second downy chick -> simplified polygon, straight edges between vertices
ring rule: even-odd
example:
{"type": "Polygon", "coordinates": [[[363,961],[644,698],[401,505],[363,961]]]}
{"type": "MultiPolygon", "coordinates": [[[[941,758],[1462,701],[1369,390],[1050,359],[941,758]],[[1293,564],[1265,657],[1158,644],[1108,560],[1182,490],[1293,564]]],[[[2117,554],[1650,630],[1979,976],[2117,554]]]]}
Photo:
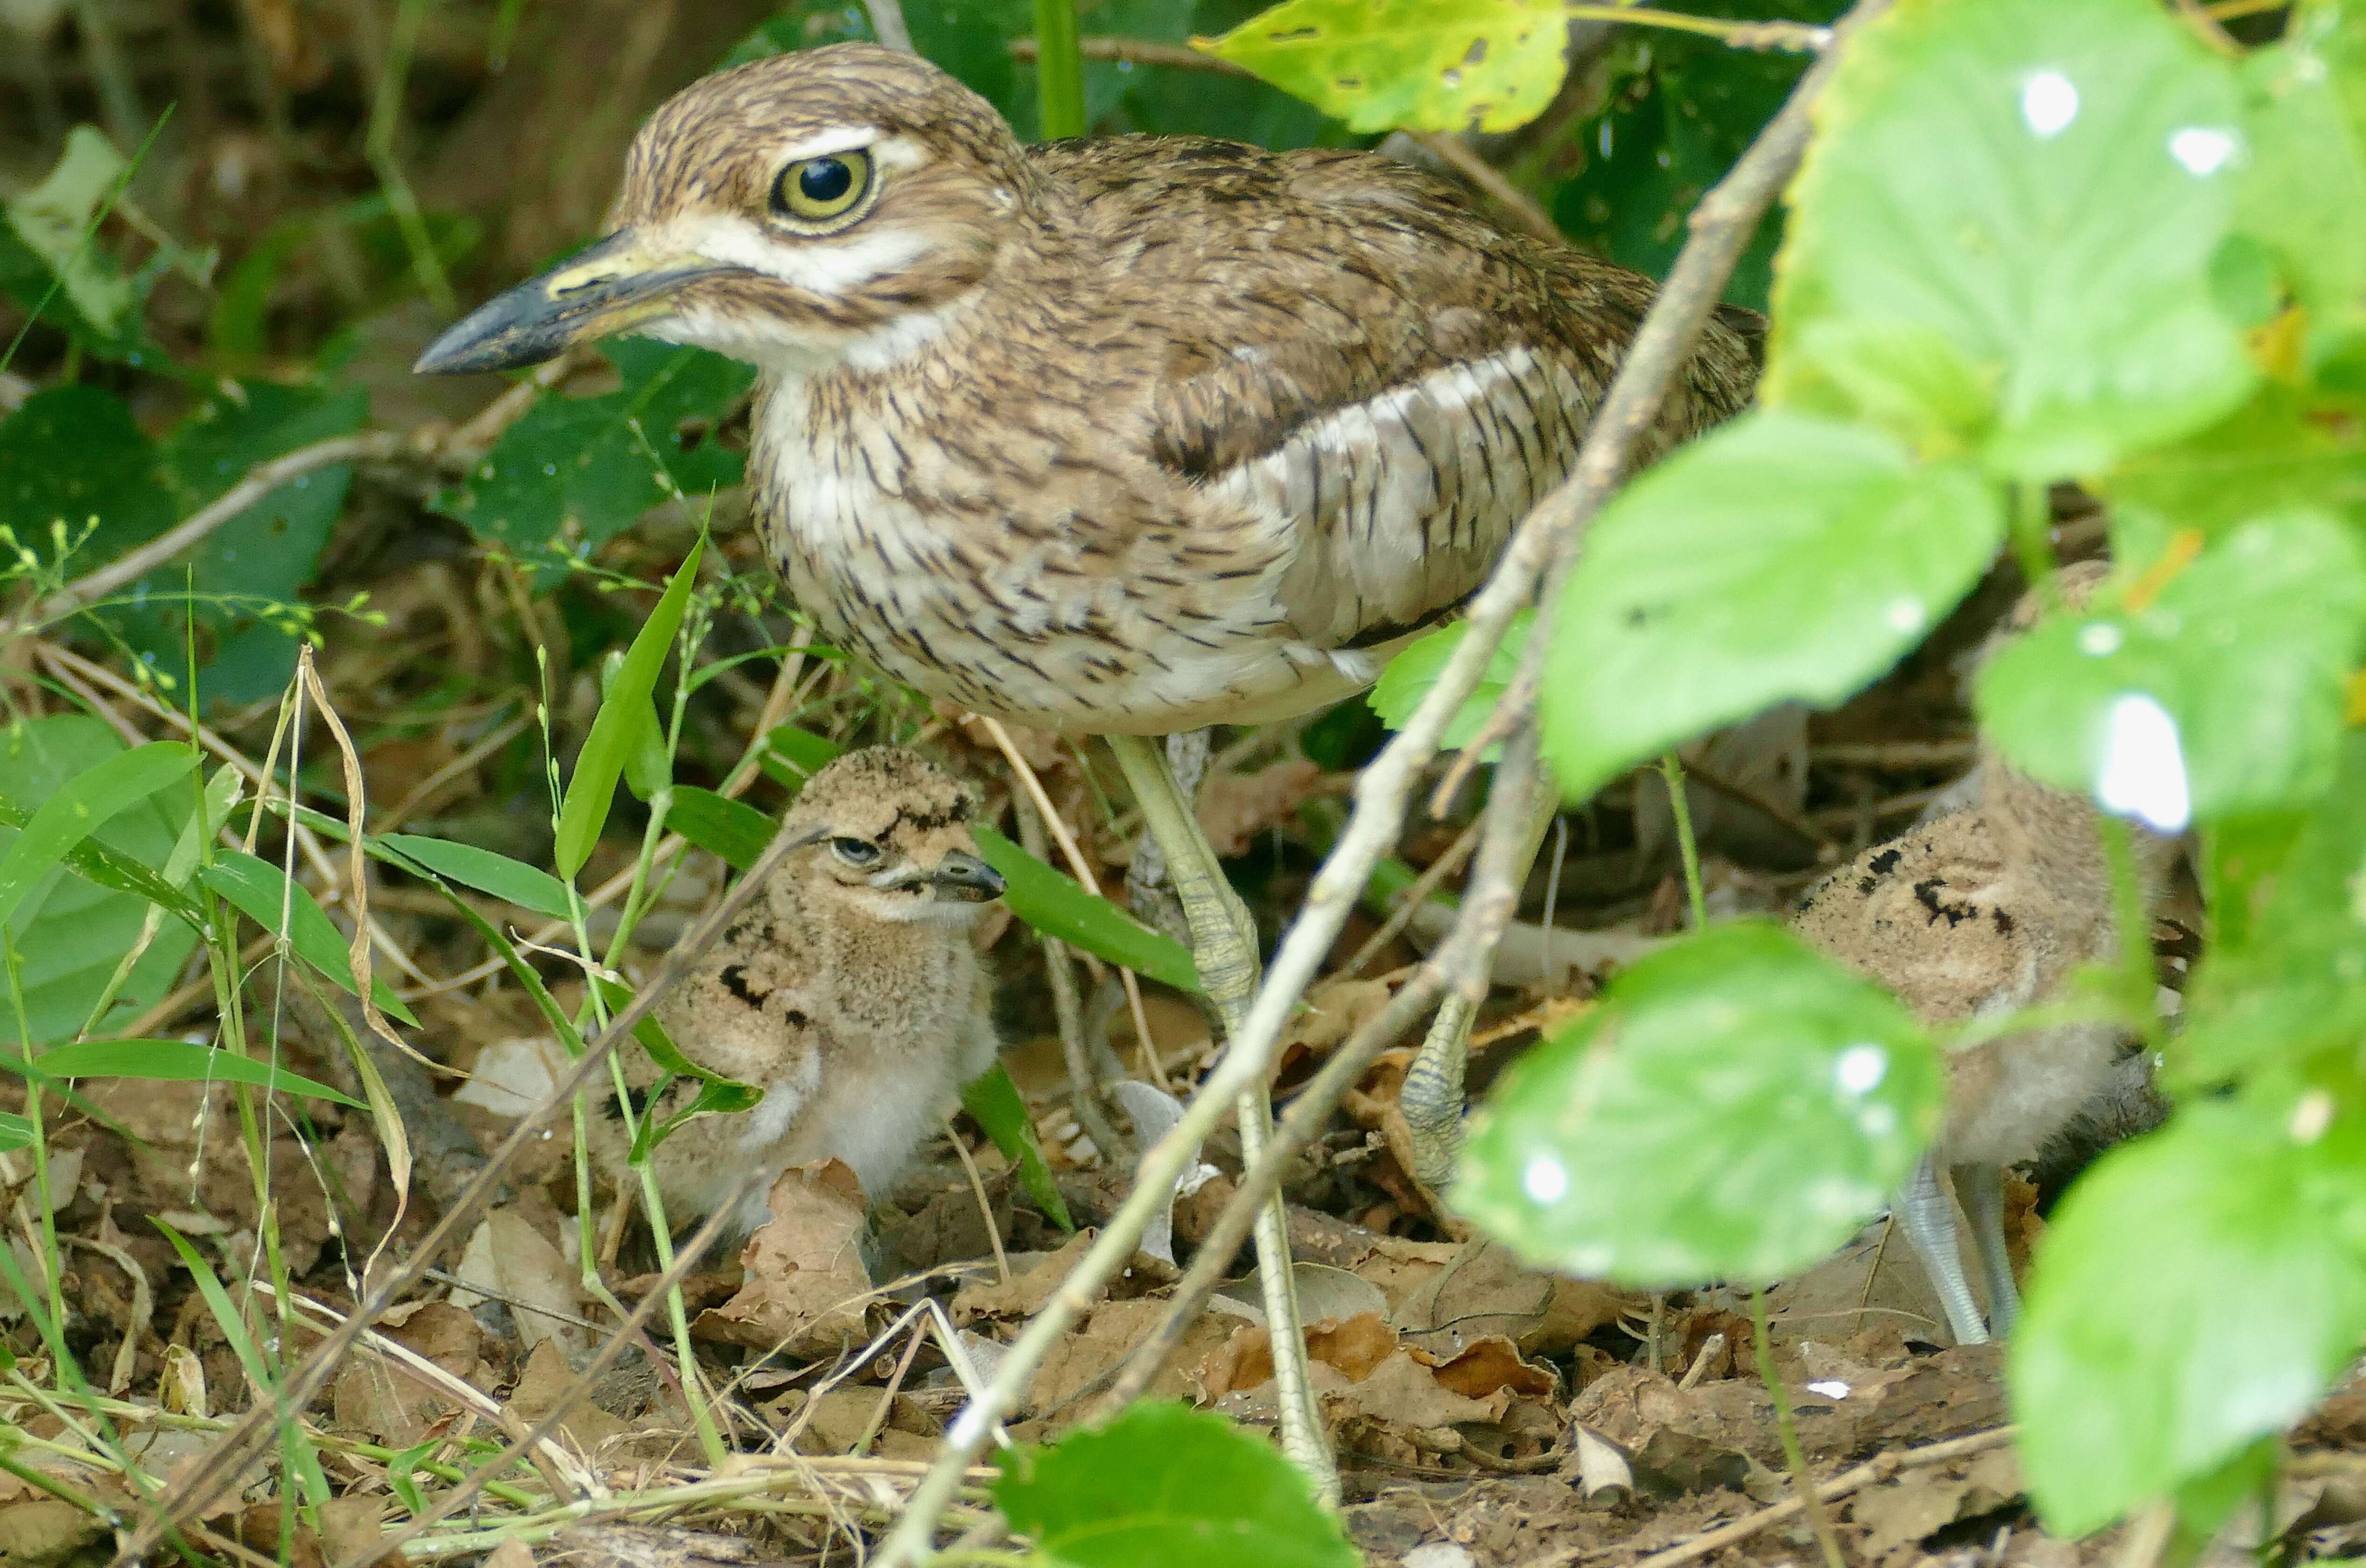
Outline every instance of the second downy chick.
{"type": "MultiPolygon", "coordinates": [[[[787,813],[780,832],[797,842],[749,908],[657,1010],[677,1049],[700,1066],[763,1089],[763,1100],[746,1112],[702,1116],[678,1128],[650,1157],[670,1224],[712,1213],[752,1174],[765,1177],[741,1201],[730,1229],[742,1235],[764,1221],[770,1179],[791,1166],[834,1156],[848,1163],[870,1197],[880,1197],[956,1101],[960,1085],[989,1068],[995,1058],[990,976],[970,941],[970,930],[1004,883],[979,855],[971,827],[975,797],[957,778],[907,749],[881,747],[850,752],[816,773],[787,813]]],[[[651,1097],[660,1074],[646,1054],[628,1044],[622,1055],[637,1116],[668,1117],[691,1100],[698,1085],[680,1078],[651,1097]]],[[[592,1121],[594,1157],[618,1191],[637,1190],[621,1109],[612,1100],[592,1121]]]]}
{"type": "MultiPolygon", "coordinates": [[[[2122,950],[2097,809],[2085,798],[2037,784],[1983,747],[1981,803],[1946,815],[1865,852],[1808,892],[1792,919],[1801,936],[1891,988],[1927,1022],[2003,1015],[2059,996],[2072,969],[2112,961],[2122,950]]],[[[1944,1131],[1901,1195],[1897,1213],[1935,1287],[1958,1343],[1989,1338],[1965,1275],[1952,1205],[1936,1178],[1940,1163],[1949,1166],[1982,1263],[1995,1333],[2009,1335],[2019,1305],[2003,1233],[2002,1168],[2035,1156],[2111,1079],[2123,1034],[2106,1023],[2077,1023],[2013,1033],[1949,1055],[1944,1131]]],[[[2136,827],[2132,835],[2144,908],[2156,908],[2174,863],[2175,842],[2136,827]]],[[[2100,569],[2074,568],[2061,581],[2066,598],[2081,604],[2101,575],[2100,569]]],[[[2015,622],[2025,626],[2034,611],[2025,604],[2015,622]]]]}

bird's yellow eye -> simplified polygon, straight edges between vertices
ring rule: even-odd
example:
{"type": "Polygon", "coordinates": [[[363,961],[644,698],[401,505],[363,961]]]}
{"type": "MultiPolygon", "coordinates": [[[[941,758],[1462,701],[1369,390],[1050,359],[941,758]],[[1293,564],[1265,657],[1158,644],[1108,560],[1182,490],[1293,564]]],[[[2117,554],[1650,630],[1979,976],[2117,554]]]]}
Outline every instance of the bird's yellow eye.
{"type": "Polygon", "coordinates": [[[842,152],[802,160],[786,166],[775,180],[771,201],[775,214],[804,223],[821,223],[848,216],[868,194],[873,167],[867,152],[851,149],[842,152]]]}

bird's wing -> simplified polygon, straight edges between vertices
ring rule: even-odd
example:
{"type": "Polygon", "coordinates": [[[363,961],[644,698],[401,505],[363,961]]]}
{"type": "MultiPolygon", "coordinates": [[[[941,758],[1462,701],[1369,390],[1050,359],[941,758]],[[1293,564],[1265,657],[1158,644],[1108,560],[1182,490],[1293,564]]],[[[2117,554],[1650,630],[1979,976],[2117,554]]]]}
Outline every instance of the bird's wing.
{"type": "MultiPolygon", "coordinates": [[[[1300,638],[1324,649],[1377,646],[1451,612],[1484,578],[1514,525],[1570,471],[1584,430],[1654,292],[1650,280],[1585,256],[1504,233],[1472,209],[1455,186],[1370,154],[1268,154],[1211,142],[1194,154],[1205,166],[1161,202],[1157,231],[1130,231],[1129,281],[1154,319],[1161,288],[1179,313],[1167,362],[1150,399],[1151,452],[1160,466],[1291,539],[1277,606],[1300,638]],[[1194,210],[1253,202],[1268,216],[1250,244],[1233,228],[1222,249],[1195,250],[1189,232],[1194,210]]],[[[1754,370],[1749,341],[1720,319],[1638,457],[1643,459],[1746,402],[1754,370]]]]}

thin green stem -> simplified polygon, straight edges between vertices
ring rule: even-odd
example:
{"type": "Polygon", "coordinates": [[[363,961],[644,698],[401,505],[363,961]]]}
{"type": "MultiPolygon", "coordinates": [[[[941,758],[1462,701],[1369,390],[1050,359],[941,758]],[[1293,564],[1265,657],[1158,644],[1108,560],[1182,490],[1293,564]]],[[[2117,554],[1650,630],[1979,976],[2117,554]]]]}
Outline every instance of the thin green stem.
{"type": "Polygon", "coordinates": [[[1609,4],[1566,3],[1561,9],[1570,19],[1599,20],[1684,32],[1715,39],[1731,48],[1755,50],[1774,49],[1809,53],[1820,52],[1831,44],[1832,34],[1831,28],[1793,22],[1739,21],[1609,4]]]}
{"type": "Polygon", "coordinates": [[[2059,592],[2055,582],[2056,559],[2050,536],[2051,511],[2047,487],[2041,483],[2024,482],[2014,488],[2011,516],[2011,534],[2013,549],[2026,581],[2046,609],[2056,608],[2059,592]]]}
{"type": "Polygon", "coordinates": [[[1659,769],[1667,790],[1685,881],[1692,928],[1696,931],[1706,928],[1707,917],[1697,844],[1690,815],[1682,764],[1677,753],[1672,750],[1662,757],[1659,769]]]}
{"type": "Polygon", "coordinates": [[[1777,1375],[1773,1358],[1763,1291],[1753,1287],[1751,1294],[1755,1360],[1758,1373],[1774,1404],[1780,1438],[1794,1486],[1820,1548],[1827,1568],[1846,1568],[1838,1538],[1818,1491],[1815,1477],[1807,1464],[1786,1388],[1777,1375]]]}
{"type": "Polygon", "coordinates": [[[1087,129],[1079,43],[1074,0],[1034,0],[1041,136],[1047,141],[1083,136],[1087,129]]]}

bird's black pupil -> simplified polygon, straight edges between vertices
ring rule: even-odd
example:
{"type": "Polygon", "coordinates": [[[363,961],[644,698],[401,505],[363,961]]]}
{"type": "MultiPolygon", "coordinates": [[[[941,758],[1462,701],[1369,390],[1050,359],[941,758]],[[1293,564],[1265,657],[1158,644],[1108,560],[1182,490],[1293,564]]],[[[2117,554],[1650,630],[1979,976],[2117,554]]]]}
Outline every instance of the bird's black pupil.
{"type": "Polygon", "coordinates": [[[832,203],[846,195],[853,182],[853,173],[846,163],[834,157],[812,160],[804,165],[798,175],[799,191],[809,200],[821,204],[832,203]]]}
{"type": "Polygon", "coordinates": [[[839,839],[835,846],[840,853],[850,860],[867,861],[875,857],[878,852],[875,846],[862,840],[851,839],[839,839]]]}

